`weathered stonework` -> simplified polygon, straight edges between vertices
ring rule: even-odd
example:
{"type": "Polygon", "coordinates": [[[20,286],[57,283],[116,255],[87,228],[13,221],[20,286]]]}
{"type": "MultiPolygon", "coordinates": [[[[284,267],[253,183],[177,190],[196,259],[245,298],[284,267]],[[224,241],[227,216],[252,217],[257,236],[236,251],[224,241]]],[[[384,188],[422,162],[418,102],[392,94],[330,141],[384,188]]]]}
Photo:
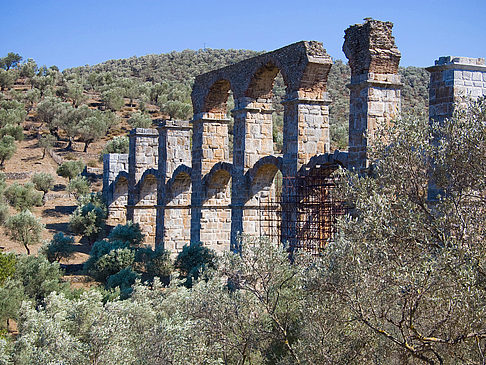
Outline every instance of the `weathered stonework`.
{"type": "Polygon", "coordinates": [[[453,115],[454,108],[459,105],[482,96],[486,96],[486,67],[484,58],[478,58],[456,57],[449,56],[441,57],[435,61],[435,65],[425,69],[430,72],[429,101],[429,115],[430,119],[440,121],[453,115]]]}
{"type": "MultiPolygon", "coordinates": [[[[352,72],[350,83],[349,152],[329,151],[329,97],[326,90],[327,78],[332,62],[319,42],[300,42],[196,77],[192,94],[194,117],[191,122],[163,121],[157,130],[134,130],[130,135],[130,154],[104,156],[104,193],[108,200],[111,220],[124,223],[125,217],[141,223],[148,242],[165,247],[175,253],[192,241],[198,241],[218,251],[238,250],[238,237],[241,233],[259,235],[269,233],[261,214],[275,215],[270,220],[282,219],[282,235],[291,246],[297,229],[303,228],[297,224],[296,212],[284,209],[285,204],[292,201],[292,179],[318,171],[320,167],[341,166],[364,171],[368,166],[367,151],[370,139],[377,127],[391,122],[400,115],[400,84],[398,69],[400,54],[394,42],[391,23],[368,20],[363,24],[355,25],[346,30],[343,49],[349,60],[352,72]],[[283,155],[274,155],[272,137],[272,86],[279,71],[287,87],[284,101],[284,136],[283,155]],[[226,101],[231,91],[235,101],[233,158],[230,162],[228,144],[228,121],[226,117],[226,101]],[[282,194],[282,210],[262,212],[262,202],[276,200],[276,194],[282,194]],[[282,191],[276,192],[275,184],[278,175],[282,191]]],[[[439,59],[431,68],[430,113],[432,119],[450,117],[455,103],[486,94],[486,66],[483,59],[448,57],[439,59]]]]}
{"type": "Polygon", "coordinates": [[[393,23],[373,20],[366,20],[365,24],[359,24],[352,26],[345,31],[345,41],[342,49],[348,59],[351,70],[351,83],[347,86],[350,90],[349,139],[349,146],[348,167],[363,172],[368,166],[368,161],[366,151],[375,131],[378,126],[389,123],[398,117],[401,109],[400,94],[401,85],[398,73],[398,67],[401,55],[396,46],[392,32],[393,23]]]}

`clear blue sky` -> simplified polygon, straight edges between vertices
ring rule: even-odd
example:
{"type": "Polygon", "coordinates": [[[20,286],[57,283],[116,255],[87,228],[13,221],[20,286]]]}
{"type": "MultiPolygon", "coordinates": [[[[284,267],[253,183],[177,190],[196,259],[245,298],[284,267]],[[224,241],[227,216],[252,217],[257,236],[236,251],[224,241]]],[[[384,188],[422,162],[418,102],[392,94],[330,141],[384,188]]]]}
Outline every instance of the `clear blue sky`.
{"type": "Polygon", "coordinates": [[[0,0],[0,57],[11,51],[36,60],[39,65],[56,65],[61,69],[88,64],[95,64],[106,60],[189,49],[212,48],[265,50],[269,51],[300,40],[319,40],[333,58],[345,59],[342,49],[344,30],[350,25],[362,22],[365,17],[392,21],[397,45],[402,53],[401,66],[429,66],[441,55],[456,55],[474,57],[486,57],[486,0],[412,0],[404,1],[358,0],[312,1],[284,0],[228,0],[224,1],[208,0],[193,1],[185,0],[56,0],[0,0]]]}

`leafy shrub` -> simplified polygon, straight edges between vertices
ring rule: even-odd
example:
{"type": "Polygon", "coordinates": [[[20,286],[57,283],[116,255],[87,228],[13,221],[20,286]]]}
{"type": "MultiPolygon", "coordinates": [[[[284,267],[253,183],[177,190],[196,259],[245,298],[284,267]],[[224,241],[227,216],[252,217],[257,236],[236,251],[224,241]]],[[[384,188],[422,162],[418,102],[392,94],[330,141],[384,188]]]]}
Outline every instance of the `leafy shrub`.
{"type": "Polygon", "coordinates": [[[9,210],[8,206],[3,203],[0,203],[0,225],[6,224],[5,223],[9,215],[9,210]]]}
{"type": "Polygon", "coordinates": [[[17,141],[22,141],[24,138],[23,129],[21,125],[16,125],[8,124],[6,125],[0,129],[0,137],[6,136],[7,135],[11,136],[17,141]]]}
{"type": "Polygon", "coordinates": [[[156,248],[155,251],[150,250],[146,263],[146,272],[151,278],[155,277],[159,277],[164,283],[168,284],[170,276],[174,268],[170,255],[169,251],[162,248],[156,248]]]}
{"type": "Polygon", "coordinates": [[[0,285],[4,285],[3,284],[7,278],[12,277],[15,272],[16,260],[17,262],[15,255],[12,253],[4,253],[0,252],[0,285]]]}
{"type": "Polygon", "coordinates": [[[0,139],[0,167],[3,167],[5,161],[10,159],[16,151],[15,138],[9,135],[6,135],[1,138],[0,139]]]}
{"type": "Polygon", "coordinates": [[[82,172],[85,167],[85,164],[80,160],[76,160],[78,161],[67,161],[61,164],[56,171],[59,176],[67,178],[70,180],[77,176],[82,172]]]}
{"type": "Polygon", "coordinates": [[[108,237],[109,241],[123,241],[129,243],[131,247],[138,246],[142,244],[144,239],[144,236],[138,223],[128,222],[127,224],[123,225],[120,224],[113,228],[108,237]]]}
{"type": "Polygon", "coordinates": [[[43,172],[40,173],[37,173],[32,176],[31,180],[36,190],[41,191],[45,194],[54,187],[54,178],[51,174],[43,172]]]}
{"type": "Polygon", "coordinates": [[[181,277],[185,279],[185,284],[187,287],[191,287],[194,280],[197,280],[207,269],[216,268],[216,256],[214,251],[204,246],[199,242],[195,242],[184,246],[182,251],[179,254],[175,262],[175,267],[179,270],[181,277]]]}
{"type": "Polygon", "coordinates": [[[120,298],[125,299],[129,297],[133,291],[132,287],[140,276],[139,274],[133,271],[131,267],[127,267],[112,275],[108,277],[106,286],[110,289],[120,288],[120,298]]]}
{"type": "Polygon", "coordinates": [[[15,183],[7,187],[5,191],[4,190],[4,195],[8,203],[19,211],[27,210],[32,208],[34,206],[42,206],[42,194],[34,190],[34,184],[30,183],[23,185],[15,183]]]}
{"type": "Polygon", "coordinates": [[[106,210],[90,202],[84,205],[78,206],[72,215],[69,223],[69,227],[72,232],[88,238],[91,243],[104,231],[106,218],[106,210]]]}
{"type": "Polygon", "coordinates": [[[62,280],[63,273],[58,263],[51,263],[43,256],[31,256],[21,255],[17,260],[16,270],[15,272],[14,279],[20,282],[27,297],[33,299],[39,304],[52,292],[55,291],[59,293],[68,291],[70,285],[62,280]]]}
{"type": "Polygon", "coordinates": [[[39,219],[34,216],[30,211],[24,210],[16,215],[9,217],[5,224],[7,231],[7,235],[12,239],[23,244],[28,254],[30,254],[29,246],[36,243],[40,242],[42,233],[44,229],[44,226],[39,219]]]}
{"type": "Polygon", "coordinates": [[[124,154],[128,153],[129,145],[129,138],[126,136],[119,136],[115,137],[111,140],[107,142],[102,152],[102,154],[117,153],[124,154]]]}
{"type": "Polygon", "coordinates": [[[109,276],[113,275],[126,268],[132,266],[135,260],[135,255],[134,251],[129,248],[120,248],[116,249],[113,249],[108,252],[100,257],[93,265],[89,272],[93,277],[102,282],[106,282],[106,280],[109,276]]]}
{"type": "Polygon", "coordinates": [[[74,238],[71,236],[64,235],[63,231],[56,233],[51,241],[42,247],[42,253],[45,255],[49,262],[58,262],[62,259],[67,259],[73,256],[74,252],[74,238]]]}
{"type": "Polygon", "coordinates": [[[82,196],[86,195],[90,193],[90,184],[88,180],[84,177],[78,175],[69,181],[68,188],[68,192],[74,195],[77,199],[82,196]]]}
{"type": "Polygon", "coordinates": [[[152,119],[148,116],[144,114],[139,112],[134,112],[128,120],[128,122],[131,126],[133,128],[150,128],[152,125],[152,119]]]}

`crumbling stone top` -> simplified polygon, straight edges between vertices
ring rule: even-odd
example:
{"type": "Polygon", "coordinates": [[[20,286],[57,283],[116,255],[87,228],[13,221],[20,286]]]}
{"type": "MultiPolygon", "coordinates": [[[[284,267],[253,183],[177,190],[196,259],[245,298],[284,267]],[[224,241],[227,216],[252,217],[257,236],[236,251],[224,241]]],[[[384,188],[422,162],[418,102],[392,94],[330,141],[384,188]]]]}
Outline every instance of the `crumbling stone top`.
{"type": "Polygon", "coordinates": [[[225,111],[225,104],[230,90],[233,91],[235,99],[247,97],[254,98],[267,98],[271,93],[275,76],[280,71],[287,87],[287,95],[296,94],[296,97],[302,97],[314,99],[321,99],[326,89],[327,75],[332,64],[332,60],[323,47],[322,43],[315,41],[301,41],[265,54],[259,55],[232,65],[197,76],[193,87],[192,96],[193,105],[195,114],[209,112],[216,113],[225,111]]]}
{"type": "Polygon", "coordinates": [[[380,21],[371,19],[365,19],[365,24],[357,24],[350,27],[345,31],[345,41],[343,45],[343,51],[348,59],[351,70],[353,75],[357,75],[370,73],[391,74],[397,74],[401,54],[395,44],[395,40],[392,34],[393,23],[380,21]]]}
{"type": "Polygon", "coordinates": [[[426,68],[427,71],[432,72],[439,71],[447,69],[466,70],[475,71],[481,71],[486,72],[486,67],[485,58],[456,57],[458,56],[443,56],[436,60],[435,61],[435,65],[426,68]]]}
{"type": "Polygon", "coordinates": [[[435,61],[435,65],[456,64],[481,65],[485,65],[485,59],[483,58],[471,58],[467,57],[445,56],[441,56],[443,57],[439,57],[439,59],[435,61]]]}

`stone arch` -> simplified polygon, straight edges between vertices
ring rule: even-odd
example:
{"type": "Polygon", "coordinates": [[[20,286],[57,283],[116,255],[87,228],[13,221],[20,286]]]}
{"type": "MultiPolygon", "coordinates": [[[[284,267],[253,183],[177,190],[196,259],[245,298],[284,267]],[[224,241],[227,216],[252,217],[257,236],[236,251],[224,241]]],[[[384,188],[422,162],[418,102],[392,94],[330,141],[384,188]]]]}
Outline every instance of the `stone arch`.
{"type": "Polygon", "coordinates": [[[229,204],[230,200],[230,182],[232,175],[232,163],[220,162],[213,166],[209,173],[205,175],[202,180],[202,184],[204,192],[204,198],[203,202],[207,205],[213,203],[229,204]]]}
{"type": "Polygon", "coordinates": [[[143,174],[139,182],[136,190],[138,193],[137,205],[157,205],[157,169],[147,169],[143,174]]]}
{"type": "Polygon", "coordinates": [[[321,155],[317,155],[311,158],[307,164],[302,166],[299,172],[299,176],[304,176],[311,175],[313,170],[320,166],[335,166],[335,168],[341,167],[346,168],[348,161],[348,153],[336,150],[332,153],[326,153],[321,155]]]}
{"type": "Polygon", "coordinates": [[[126,206],[128,202],[128,174],[125,172],[120,172],[112,184],[111,189],[112,187],[111,202],[109,203],[108,210],[109,211],[108,220],[109,224],[113,225],[124,224],[126,223],[126,206]]]}
{"type": "Polygon", "coordinates": [[[272,97],[272,90],[276,76],[280,71],[284,78],[284,82],[287,84],[284,76],[281,69],[277,65],[278,62],[272,60],[259,66],[253,74],[250,81],[247,89],[245,92],[245,96],[249,97],[254,99],[263,98],[267,99],[272,97]]]}
{"type": "Polygon", "coordinates": [[[231,223],[231,192],[232,164],[223,162],[214,165],[208,174],[203,179],[203,197],[201,210],[200,231],[200,240],[206,245],[218,251],[227,251],[230,247],[231,223]]]}
{"type": "Polygon", "coordinates": [[[139,223],[142,229],[142,233],[145,235],[145,243],[151,245],[155,244],[156,229],[157,201],[157,169],[149,169],[145,171],[137,185],[136,194],[138,198],[137,202],[133,208],[134,209],[133,218],[134,223],[139,223]]]}
{"type": "Polygon", "coordinates": [[[169,206],[172,205],[190,205],[191,174],[191,168],[185,165],[181,165],[174,171],[173,175],[166,185],[166,198],[165,205],[169,206]]]}
{"type": "Polygon", "coordinates": [[[168,249],[174,253],[181,251],[184,245],[190,241],[191,207],[191,168],[185,165],[180,165],[174,172],[170,180],[167,182],[165,192],[166,192],[164,208],[164,221],[165,223],[163,240],[165,249],[168,249]]]}
{"type": "Polygon", "coordinates": [[[208,91],[206,96],[204,102],[203,112],[211,114],[213,118],[225,118],[226,114],[226,104],[228,97],[230,93],[231,87],[230,81],[224,79],[220,79],[212,84],[208,91]]]}

